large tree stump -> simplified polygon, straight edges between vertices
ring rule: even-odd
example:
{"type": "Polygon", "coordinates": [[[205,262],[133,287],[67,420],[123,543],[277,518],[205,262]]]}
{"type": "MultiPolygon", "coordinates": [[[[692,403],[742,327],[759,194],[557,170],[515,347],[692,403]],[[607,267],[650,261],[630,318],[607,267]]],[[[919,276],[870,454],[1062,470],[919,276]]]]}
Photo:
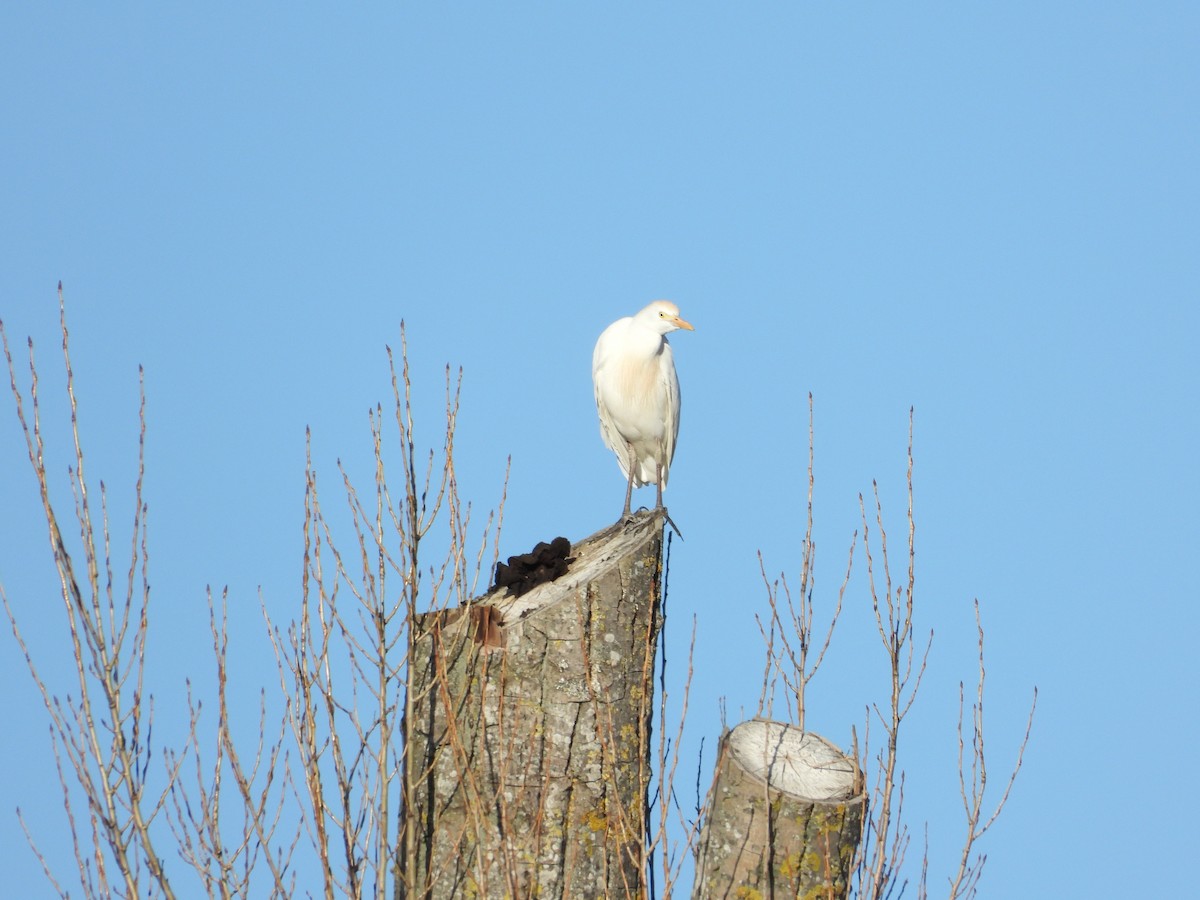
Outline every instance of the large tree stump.
{"type": "Polygon", "coordinates": [[[464,607],[418,616],[413,624],[401,856],[397,863],[398,894],[419,898],[645,897],[645,830],[654,654],[660,622],[659,604],[663,515],[643,512],[631,525],[613,525],[574,547],[568,573],[513,599],[499,589],[464,607]]]}
{"type": "Polygon", "coordinates": [[[710,807],[701,832],[693,900],[716,898],[845,898],[865,809],[865,797],[856,764],[833,745],[818,736],[785,724],[753,719],[739,725],[723,737],[718,753],[715,779],[709,798],[710,807]]]}

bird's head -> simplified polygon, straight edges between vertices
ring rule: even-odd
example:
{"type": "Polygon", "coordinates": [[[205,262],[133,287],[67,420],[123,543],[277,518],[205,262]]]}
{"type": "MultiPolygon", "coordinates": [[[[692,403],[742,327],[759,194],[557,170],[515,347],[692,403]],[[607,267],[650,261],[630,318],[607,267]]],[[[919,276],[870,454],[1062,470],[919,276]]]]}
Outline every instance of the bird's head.
{"type": "Polygon", "coordinates": [[[648,305],[637,314],[635,319],[640,323],[663,335],[681,329],[690,331],[695,329],[691,324],[680,317],[678,308],[674,303],[664,300],[657,300],[648,305]]]}

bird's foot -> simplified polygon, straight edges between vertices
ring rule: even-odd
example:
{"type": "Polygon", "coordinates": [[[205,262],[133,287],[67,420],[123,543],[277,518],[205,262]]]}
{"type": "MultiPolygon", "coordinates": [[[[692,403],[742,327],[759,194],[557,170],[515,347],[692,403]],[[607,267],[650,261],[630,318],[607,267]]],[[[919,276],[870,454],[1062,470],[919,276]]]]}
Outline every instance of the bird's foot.
{"type": "Polygon", "coordinates": [[[665,507],[660,507],[666,522],[680,539],[682,542],[684,539],[682,533],[678,527],[671,518],[665,507]]]}
{"type": "Polygon", "coordinates": [[[641,514],[646,512],[661,513],[665,521],[680,539],[681,541],[684,539],[681,531],[671,518],[665,506],[660,503],[651,510],[647,507],[640,507],[637,511],[632,513],[627,510],[623,515],[621,521],[626,528],[632,526],[637,520],[641,514]]]}

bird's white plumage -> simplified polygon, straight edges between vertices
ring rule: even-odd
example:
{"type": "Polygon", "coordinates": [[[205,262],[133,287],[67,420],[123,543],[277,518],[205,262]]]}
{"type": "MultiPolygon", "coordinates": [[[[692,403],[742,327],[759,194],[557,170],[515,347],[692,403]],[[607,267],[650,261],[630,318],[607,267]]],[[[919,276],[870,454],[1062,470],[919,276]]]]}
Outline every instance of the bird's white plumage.
{"type": "Polygon", "coordinates": [[[693,326],[680,318],[678,307],[667,301],[655,301],[635,315],[617,320],[600,335],[593,354],[593,384],[603,440],[616,456],[622,472],[632,486],[658,484],[660,503],[662,489],[666,487],[678,432],[680,415],[680,390],[671,348],[664,335],[681,328],[693,331],[693,326]]]}

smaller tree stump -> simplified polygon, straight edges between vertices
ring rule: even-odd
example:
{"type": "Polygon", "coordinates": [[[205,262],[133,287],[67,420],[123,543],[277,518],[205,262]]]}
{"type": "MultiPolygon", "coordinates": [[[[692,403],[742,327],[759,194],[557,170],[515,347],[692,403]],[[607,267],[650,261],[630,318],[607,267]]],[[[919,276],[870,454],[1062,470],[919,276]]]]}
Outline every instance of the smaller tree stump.
{"type": "Polygon", "coordinates": [[[719,748],[709,810],[701,832],[693,899],[737,897],[845,898],[865,812],[865,797],[857,764],[825,739],[787,724],[758,719],[744,722],[725,734],[719,748]]]}

